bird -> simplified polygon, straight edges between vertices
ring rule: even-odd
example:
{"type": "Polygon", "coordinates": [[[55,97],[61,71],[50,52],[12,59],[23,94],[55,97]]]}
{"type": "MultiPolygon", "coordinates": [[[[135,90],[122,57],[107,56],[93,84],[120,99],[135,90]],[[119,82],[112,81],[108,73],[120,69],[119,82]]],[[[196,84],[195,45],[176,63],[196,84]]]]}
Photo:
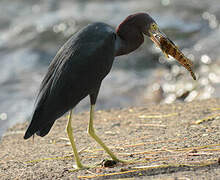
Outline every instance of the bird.
{"type": "Polygon", "coordinates": [[[93,126],[94,122],[95,105],[103,79],[108,75],[112,67],[115,57],[129,54],[139,48],[144,43],[144,36],[148,37],[155,43],[159,43],[155,38],[154,33],[159,34],[166,38],[166,36],[160,30],[157,24],[149,14],[144,12],[138,12],[140,13],[131,14],[120,23],[116,29],[105,23],[101,22],[96,22],[86,26],[70,37],[67,41],[59,50],[51,62],[40,86],[36,100],[31,120],[23,138],[27,139],[35,135],[35,134],[42,137],[48,134],[55,121],[69,111],[69,113],[66,130],[69,140],[71,144],[77,169],[89,168],[81,162],[75,143],[72,125],[72,112],[74,107],[83,99],[88,96],[90,97],[90,115],[88,129],[88,133],[105,151],[115,162],[125,162],[120,159],[111,151],[97,135],[93,126]]]}

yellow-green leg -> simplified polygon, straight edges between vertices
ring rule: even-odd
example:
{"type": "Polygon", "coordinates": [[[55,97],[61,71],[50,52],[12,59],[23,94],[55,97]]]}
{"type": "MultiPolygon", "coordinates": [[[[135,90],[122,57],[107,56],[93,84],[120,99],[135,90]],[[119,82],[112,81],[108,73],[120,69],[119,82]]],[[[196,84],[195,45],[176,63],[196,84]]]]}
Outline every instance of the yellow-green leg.
{"type": "Polygon", "coordinates": [[[94,108],[95,106],[93,103],[90,108],[90,118],[88,130],[89,135],[93,138],[94,138],[97,143],[101,145],[101,147],[105,150],[107,154],[109,154],[112,159],[117,162],[124,162],[123,160],[119,160],[109,148],[103,143],[101,139],[97,136],[93,127],[94,112],[94,108]]]}
{"type": "Polygon", "coordinates": [[[73,150],[74,158],[76,162],[76,169],[84,169],[89,167],[87,167],[82,165],[82,164],[79,157],[77,149],[75,143],[73,133],[71,122],[72,118],[72,109],[69,114],[69,116],[67,126],[67,130],[66,128],[68,136],[73,150]]]}

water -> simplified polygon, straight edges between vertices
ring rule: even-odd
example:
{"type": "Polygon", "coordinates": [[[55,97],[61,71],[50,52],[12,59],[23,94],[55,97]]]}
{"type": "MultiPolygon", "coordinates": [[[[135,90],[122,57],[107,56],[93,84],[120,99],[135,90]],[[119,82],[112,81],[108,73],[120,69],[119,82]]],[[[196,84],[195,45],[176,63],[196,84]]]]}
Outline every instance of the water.
{"type": "MultiPolygon", "coordinates": [[[[148,40],[136,51],[127,56],[118,57],[115,62],[112,71],[103,82],[97,104],[97,109],[115,108],[138,105],[142,105],[146,106],[152,103],[171,103],[175,101],[191,101],[195,99],[203,99],[220,96],[220,48],[220,29],[219,25],[220,15],[220,5],[219,0],[212,0],[208,1],[204,0],[174,0],[163,0],[147,1],[143,0],[135,1],[110,1],[66,0],[60,1],[56,0],[40,1],[20,0],[14,1],[2,0],[0,3],[0,9],[1,13],[0,20],[0,100],[0,137],[8,127],[18,122],[22,122],[30,118],[37,90],[50,62],[59,48],[68,38],[72,34],[82,27],[92,22],[99,21],[106,22],[115,28],[127,15],[137,12],[144,11],[150,13],[167,35],[184,50],[184,53],[194,61],[196,74],[199,78],[198,81],[194,82],[187,71],[181,67],[173,60],[167,61],[158,49],[148,40]]],[[[87,110],[89,106],[89,102],[86,98],[77,106],[77,111],[87,110]]]]}

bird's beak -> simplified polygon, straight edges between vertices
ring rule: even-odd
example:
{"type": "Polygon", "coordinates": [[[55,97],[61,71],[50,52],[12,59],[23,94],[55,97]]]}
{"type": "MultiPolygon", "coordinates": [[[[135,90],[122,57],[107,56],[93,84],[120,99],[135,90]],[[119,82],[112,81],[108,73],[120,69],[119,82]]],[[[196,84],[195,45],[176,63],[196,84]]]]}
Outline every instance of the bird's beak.
{"type": "Polygon", "coordinates": [[[159,29],[158,27],[154,28],[156,27],[152,28],[149,30],[150,38],[156,45],[157,46],[161,49],[160,37],[161,38],[162,37],[168,41],[170,41],[168,37],[160,30],[159,29]]]}
{"type": "Polygon", "coordinates": [[[166,53],[164,49],[162,44],[161,43],[161,38],[169,44],[171,44],[175,46],[175,44],[160,30],[156,24],[155,23],[153,27],[152,25],[149,31],[150,37],[150,39],[157,45],[155,46],[159,47],[167,58],[169,57],[169,54],[166,53]]]}

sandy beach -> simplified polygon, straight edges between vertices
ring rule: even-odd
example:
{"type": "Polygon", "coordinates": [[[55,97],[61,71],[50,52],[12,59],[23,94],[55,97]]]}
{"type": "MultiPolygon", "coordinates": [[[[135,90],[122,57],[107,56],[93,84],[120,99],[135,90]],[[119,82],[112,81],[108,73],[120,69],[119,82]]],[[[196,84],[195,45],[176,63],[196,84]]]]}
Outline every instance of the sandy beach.
{"type": "Polygon", "coordinates": [[[179,103],[126,108],[124,109],[114,109],[106,111],[96,111],[95,120],[95,128],[97,133],[106,144],[122,159],[129,160],[133,160],[133,162],[125,164],[118,163],[112,167],[103,167],[102,161],[109,157],[92,138],[88,136],[87,131],[89,112],[86,112],[74,115],[72,124],[74,129],[77,147],[80,152],[81,161],[85,164],[92,164],[99,163],[96,167],[84,170],[72,171],[75,164],[65,130],[67,118],[63,117],[57,121],[48,135],[43,138],[35,136],[34,140],[31,138],[25,141],[23,136],[28,123],[18,124],[8,130],[0,142],[0,179],[117,179],[121,178],[134,179],[158,179],[162,180],[187,179],[220,179],[220,99],[208,99],[210,100],[196,101],[188,103],[179,103]]]}

